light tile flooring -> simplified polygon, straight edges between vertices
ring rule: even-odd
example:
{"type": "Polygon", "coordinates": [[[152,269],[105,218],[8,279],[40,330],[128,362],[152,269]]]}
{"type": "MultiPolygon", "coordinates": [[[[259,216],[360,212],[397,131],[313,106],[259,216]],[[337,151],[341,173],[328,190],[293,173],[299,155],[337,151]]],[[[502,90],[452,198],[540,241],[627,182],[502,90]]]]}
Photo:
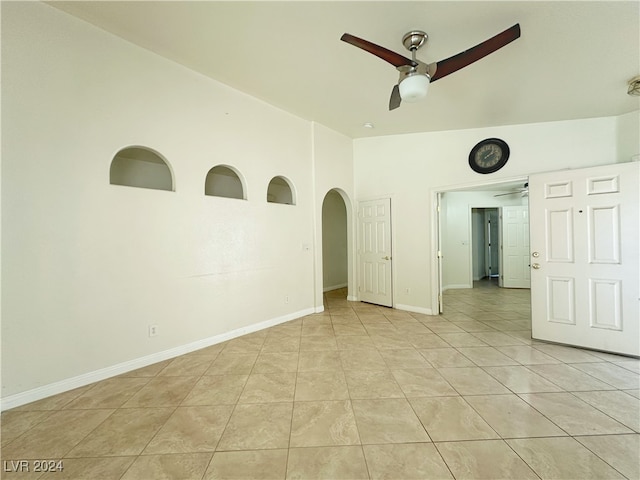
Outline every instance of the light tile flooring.
{"type": "Polygon", "coordinates": [[[640,437],[639,360],[532,341],[530,335],[529,291],[493,289],[485,282],[478,288],[446,292],[444,316],[420,315],[344,300],[346,291],[328,292],[325,297],[326,312],[300,319],[2,413],[2,478],[159,480],[164,479],[392,479],[536,479],[639,478],[640,437]],[[33,471],[35,459],[63,460],[64,470],[42,474],[33,471]],[[27,460],[31,471],[17,473],[11,460],[27,460]]]}

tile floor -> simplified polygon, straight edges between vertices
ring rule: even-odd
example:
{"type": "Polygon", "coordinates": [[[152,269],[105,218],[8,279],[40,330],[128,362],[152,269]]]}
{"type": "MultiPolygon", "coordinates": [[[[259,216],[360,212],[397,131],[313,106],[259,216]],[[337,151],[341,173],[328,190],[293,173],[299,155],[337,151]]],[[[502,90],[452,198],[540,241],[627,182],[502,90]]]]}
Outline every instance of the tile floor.
{"type": "Polygon", "coordinates": [[[313,315],[2,413],[2,478],[79,479],[379,479],[579,479],[640,478],[640,360],[531,341],[529,291],[497,289],[485,282],[473,289],[446,292],[444,316],[414,314],[345,300],[345,290],[326,293],[324,313],[313,315]],[[62,460],[64,470],[46,473],[33,472],[34,459],[62,460]],[[30,472],[15,472],[13,460],[29,460],[30,472]]]}

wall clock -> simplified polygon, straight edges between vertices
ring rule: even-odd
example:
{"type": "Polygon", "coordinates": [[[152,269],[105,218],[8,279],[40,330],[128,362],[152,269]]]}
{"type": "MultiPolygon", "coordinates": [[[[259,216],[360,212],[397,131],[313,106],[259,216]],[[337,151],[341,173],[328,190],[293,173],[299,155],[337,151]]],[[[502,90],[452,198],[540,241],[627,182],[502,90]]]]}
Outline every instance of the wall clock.
{"type": "Polygon", "coordinates": [[[472,169],[478,173],[487,174],[495,172],[502,168],[506,163],[509,157],[510,152],[509,147],[503,140],[496,138],[490,138],[481,141],[473,147],[469,155],[469,164],[472,169]]]}

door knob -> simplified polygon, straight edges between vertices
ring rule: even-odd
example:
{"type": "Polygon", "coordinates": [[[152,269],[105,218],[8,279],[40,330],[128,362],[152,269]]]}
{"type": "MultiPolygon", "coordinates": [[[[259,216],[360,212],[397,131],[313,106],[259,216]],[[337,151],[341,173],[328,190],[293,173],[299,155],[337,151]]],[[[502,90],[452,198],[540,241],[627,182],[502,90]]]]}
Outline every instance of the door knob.
{"type": "Polygon", "coordinates": [[[540,253],[536,251],[532,253],[532,257],[537,258],[538,258],[540,254],[538,254],[540,253]]]}
{"type": "Polygon", "coordinates": [[[540,269],[540,265],[538,263],[534,263],[533,265],[532,263],[532,268],[535,269],[540,269]]]}
{"type": "Polygon", "coordinates": [[[388,256],[386,256],[381,258],[384,260],[390,260],[390,257],[388,256]]]}

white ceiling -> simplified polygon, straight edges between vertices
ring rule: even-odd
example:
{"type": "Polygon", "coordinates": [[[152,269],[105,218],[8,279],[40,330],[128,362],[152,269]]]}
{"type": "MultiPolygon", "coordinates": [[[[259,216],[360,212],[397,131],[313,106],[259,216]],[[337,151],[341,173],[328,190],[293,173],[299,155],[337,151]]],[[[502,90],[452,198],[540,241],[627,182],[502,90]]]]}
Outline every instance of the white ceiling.
{"type": "Polygon", "coordinates": [[[52,2],[53,6],[84,19],[116,35],[299,116],[320,123],[353,138],[369,136],[460,129],[618,115],[640,109],[640,98],[626,95],[627,81],[640,73],[640,1],[623,2],[457,1],[339,1],[237,2],[91,1],[52,2]],[[489,38],[518,22],[522,30],[521,38],[476,63],[432,84],[425,102],[404,105],[390,113],[387,109],[390,92],[398,77],[395,67],[338,39],[348,32],[410,57],[400,42],[404,33],[415,28],[427,31],[430,42],[418,52],[418,58],[429,63],[454,55],[489,38]],[[363,129],[364,122],[374,123],[375,129],[363,129]]]}

